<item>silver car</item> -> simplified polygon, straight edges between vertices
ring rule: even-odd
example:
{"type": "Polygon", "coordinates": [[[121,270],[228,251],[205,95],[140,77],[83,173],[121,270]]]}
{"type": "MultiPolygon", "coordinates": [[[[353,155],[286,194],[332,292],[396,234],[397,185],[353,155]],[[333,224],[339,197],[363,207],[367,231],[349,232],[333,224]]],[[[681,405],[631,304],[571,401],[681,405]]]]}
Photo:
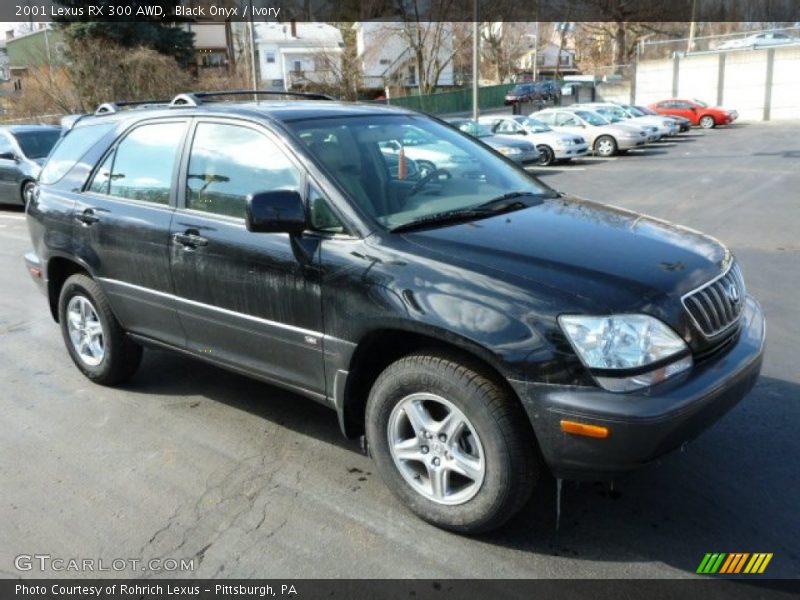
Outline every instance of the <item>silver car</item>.
{"type": "Polygon", "coordinates": [[[44,162],[50,151],[61,136],[62,128],[53,126],[28,125],[24,126],[10,126],[0,128],[0,204],[27,205],[35,190],[35,183],[44,162]]]}
{"type": "Polygon", "coordinates": [[[640,128],[634,128],[620,124],[613,124],[599,114],[588,110],[574,109],[570,107],[547,109],[531,114],[530,116],[546,123],[556,130],[578,135],[585,138],[589,143],[595,154],[604,157],[609,157],[636,147],[644,146],[648,141],[646,132],[640,128]]]}

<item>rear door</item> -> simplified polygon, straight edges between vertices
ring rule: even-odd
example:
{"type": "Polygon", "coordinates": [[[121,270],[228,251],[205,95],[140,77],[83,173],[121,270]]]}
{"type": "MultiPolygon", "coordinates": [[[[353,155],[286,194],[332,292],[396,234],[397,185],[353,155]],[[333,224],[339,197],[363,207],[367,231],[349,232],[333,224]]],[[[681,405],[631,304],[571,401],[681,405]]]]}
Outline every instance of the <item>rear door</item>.
{"type": "Polygon", "coordinates": [[[170,225],[175,205],[175,186],[181,151],[188,126],[188,119],[169,119],[136,125],[115,142],[100,161],[83,192],[76,201],[74,231],[77,255],[92,268],[109,297],[114,312],[126,330],[181,347],[185,345],[185,337],[177,317],[169,262],[168,245],[170,225]]]}
{"type": "Polygon", "coordinates": [[[245,199],[251,193],[281,189],[304,191],[305,172],[272,133],[258,125],[233,119],[198,119],[193,128],[189,150],[181,170],[180,205],[171,228],[170,253],[180,318],[186,332],[188,349],[235,368],[320,396],[324,395],[323,349],[321,294],[318,270],[319,239],[278,233],[250,233],[245,226],[245,199]]]}

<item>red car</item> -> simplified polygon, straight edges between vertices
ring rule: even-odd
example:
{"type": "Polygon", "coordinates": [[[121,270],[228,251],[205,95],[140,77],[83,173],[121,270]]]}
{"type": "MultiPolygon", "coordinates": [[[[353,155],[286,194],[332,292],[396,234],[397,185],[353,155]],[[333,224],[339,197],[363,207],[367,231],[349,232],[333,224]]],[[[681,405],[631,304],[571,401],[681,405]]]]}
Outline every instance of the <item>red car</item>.
{"type": "Polygon", "coordinates": [[[712,107],[698,100],[666,99],[650,105],[651,109],[662,115],[676,115],[689,119],[694,126],[699,126],[706,129],[712,128],[718,125],[726,125],[732,123],[738,116],[738,111],[716,107],[712,107]]]}

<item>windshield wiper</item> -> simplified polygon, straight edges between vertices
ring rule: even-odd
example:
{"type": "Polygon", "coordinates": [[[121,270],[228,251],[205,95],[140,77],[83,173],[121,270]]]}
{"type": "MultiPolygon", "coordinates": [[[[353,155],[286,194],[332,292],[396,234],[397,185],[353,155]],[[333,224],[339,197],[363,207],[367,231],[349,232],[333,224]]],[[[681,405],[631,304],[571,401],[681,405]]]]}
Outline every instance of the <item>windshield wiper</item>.
{"type": "Polygon", "coordinates": [[[495,198],[476,206],[442,212],[424,216],[394,227],[390,231],[394,233],[465,221],[477,219],[526,208],[530,205],[517,199],[523,197],[537,197],[541,195],[528,192],[514,191],[495,198]]]}

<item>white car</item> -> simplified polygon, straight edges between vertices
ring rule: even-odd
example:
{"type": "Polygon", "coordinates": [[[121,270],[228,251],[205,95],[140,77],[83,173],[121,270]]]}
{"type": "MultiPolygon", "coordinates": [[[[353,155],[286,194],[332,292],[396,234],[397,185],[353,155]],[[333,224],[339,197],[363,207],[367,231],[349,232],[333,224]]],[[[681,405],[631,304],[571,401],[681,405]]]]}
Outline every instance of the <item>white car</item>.
{"type": "Polygon", "coordinates": [[[745,37],[745,38],[730,40],[720,45],[718,49],[724,50],[728,49],[751,48],[800,43],[800,39],[780,32],[766,32],[745,37]]]}
{"type": "Polygon", "coordinates": [[[568,161],[576,157],[586,155],[590,149],[584,136],[554,131],[546,124],[533,118],[521,115],[505,116],[497,116],[484,116],[479,118],[479,122],[489,126],[493,133],[505,135],[516,135],[523,136],[534,143],[540,154],[539,165],[547,166],[559,161],[568,161]]]}
{"type": "Polygon", "coordinates": [[[586,138],[595,154],[604,157],[609,157],[636,147],[644,146],[647,142],[647,135],[643,129],[619,124],[613,124],[596,112],[584,109],[577,109],[570,107],[564,108],[552,108],[530,114],[530,116],[551,126],[557,131],[574,134],[586,138]]]}
{"type": "Polygon", "coordinates": [[[647,122],[635,122],[631,121],[626,113],[619,106],[609,103],[584,103],[572,105],[570,108],[580,108],[593,111],[599,114],[612,123],[627,126],[639,128],[643,129],[647,136],[647,142],[650,143],[660,141],[661,137],[668,134],[668,130],[661,125],[657,125],[647,122]]]}

